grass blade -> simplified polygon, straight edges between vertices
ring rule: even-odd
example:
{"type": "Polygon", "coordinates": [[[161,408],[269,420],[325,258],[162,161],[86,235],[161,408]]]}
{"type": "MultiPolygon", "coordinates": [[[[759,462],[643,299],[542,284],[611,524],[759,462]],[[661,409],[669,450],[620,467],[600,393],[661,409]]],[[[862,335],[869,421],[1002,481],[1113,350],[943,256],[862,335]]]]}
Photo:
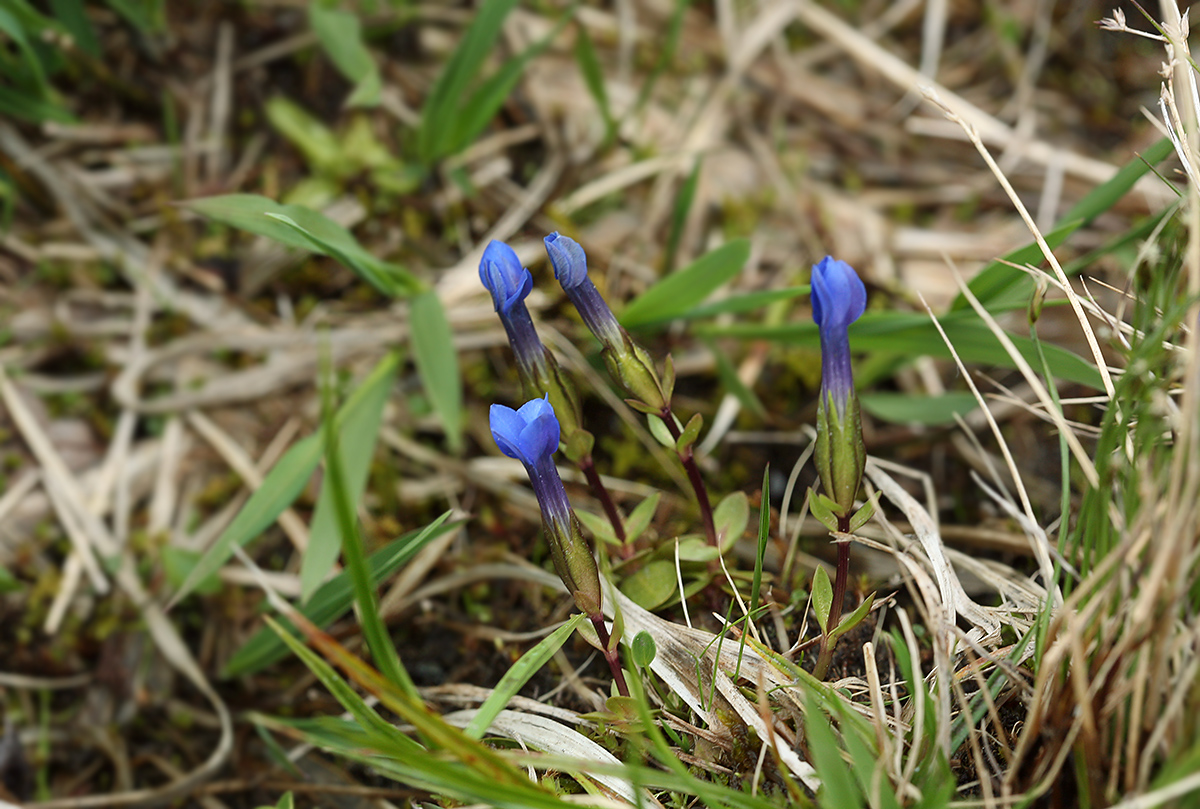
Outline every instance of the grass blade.
{"type": "Polygon", "coordinates": [[[415,295],[410,304],[410,335],[415,363],[433,409],[441,419],[451,451],[456,452],[462,449],[462,383],[452,331],[439,298],[434,290],[415,295]]]}
{"type": "MultiPolygon", "coordinates": [[[[392,354],[379,363],[371,374],[356,391],[355,406],[335,429],[340,450],[339,462],[347,497],[353,514],[364,492],[385,405],[392,388],[399,363],[398,355],[392,354]]],[[[307,601],[314,593],[333,565],[346,539],[339,524],[332,475],[327,475],[324,479],[311,522],[310,543],[303,558],[300,572],[302,600],[307,601]]]]}
{"type": "Polygon", "coordinates": [[[624,327],[633,328],[671,320],[701,303],[707,296],[738,274],[749,258],[750,242],[746,239],[737,239],[709,252],[688,266],[656,283],[628,305],[620,319],[624,327]]]}

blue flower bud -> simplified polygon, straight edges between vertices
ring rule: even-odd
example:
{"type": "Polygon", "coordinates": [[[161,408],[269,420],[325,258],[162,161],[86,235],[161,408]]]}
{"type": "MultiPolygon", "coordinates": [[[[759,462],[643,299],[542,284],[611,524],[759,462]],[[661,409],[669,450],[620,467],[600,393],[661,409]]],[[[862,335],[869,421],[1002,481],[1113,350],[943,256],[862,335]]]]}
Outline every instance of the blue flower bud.
{"type": "Polygon", "coordinates": [[[847,519],[852,512],[865,465],[866,453],[862,438],[860,411],[854,387],[851,367],[848,327],[864,313],[866,301],[865,287],[851,266],[827,256],[812,268],[812,304],[814,321],[819,325],[822,359],[822,376],[818,414],[815,460],[825,493],[838,507],[838,516],[847,519]]]}
{"type": "Polygon", "coordinates": [[[597,566],[570,503],[552,457],[559,444],[560,427],[548,397],[541,399],[533,399],[515,411],[503,405],[493,404],[490,410],[490,425],[494,439],[503,453],[521,461],[525,467],[542,513],[543,523],[555,568],[579,608],[590,617],[601,616],[601,593],[597,566]]]}
{"type": "Polygon", "coordinates": [[[495,310],[502,315],[509,313],[515,304],[523,301],[532,290],[532,277],[529,271],[522,266],[514,250],[505,243],[493,239],[485,250],[481,260],[479,270],[481,281],[490,292],[493,298],[495,310]]]}
{"type": "Polygon", "coordinates": [[[586,257],[582,248],[577,242],[556,232],[544,238],[544,243],[559,282],[586,325],[603,347],[604,362],[615,382],[631,396],[657,409],[668,408],[667,396],[647,352],[635,343],[621,326],[594,284],[588,277],[586,257]]]}

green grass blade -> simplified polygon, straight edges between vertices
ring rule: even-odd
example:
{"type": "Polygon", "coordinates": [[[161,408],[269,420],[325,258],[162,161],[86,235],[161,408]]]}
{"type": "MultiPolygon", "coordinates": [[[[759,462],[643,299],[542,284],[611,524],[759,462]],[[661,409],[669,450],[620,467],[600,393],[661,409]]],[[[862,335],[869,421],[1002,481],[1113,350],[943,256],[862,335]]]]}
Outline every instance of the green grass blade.
{"type": "Polygon", "coordinates": [[[864,805],[862,795],[841,755],[841,747],[837,741],[828,718],[811,693],[806,696],[804,716],[808,751],[822,782],[822,788],[818,795],[818,805],[832,809],[855,809],[864,805]]]}
{"type": "Polygon", "coordinates": [[[616,123],[611,110],[605,84],[604,73],[585,25],[577,24],[575,28],[576,37],[575,56],[580,68],[580,72],[590,93],[595,101],[605,124],[605,144],[611,143],[616,134],[616,123]]]}
{"type": "Polygon", "coordinates": [[[511,698],[546,664],[587,617],[581,613],[573,616],[564,624],[523,655],[504,675],[463,732],[472,739],[480,739],[511,698]]]}
{"type": "Polygon", "coordinates": [[[455,128],[454,119],[458,116],[469,86],[480,72],[498,37],[506,17],[517,4],[517,0],[491,0],[482,4],[455,51],[448,60],[435,82],[424,105],[416,139],[418,156],[422,163],[431,165],[446,154],[444,140],[455,128]]]}
{"type": "Polygon", "coordinates": [[[955,415],[964,415],[977,408],[978,402],[970,391],[951,391],[938,396],[920,396],[889,392],[860,393],[859,400],[863,410],[882,420],[899,424],[918,424],[930,426],[948,425],[955,423],[955,415]]]}
{"type": "MultiPolygon", "coordinates": [[[[380,614],[376,589],[371,579],[362,538],[359,532],[356,512],[357,494],[352,488],[354,484],[348,480],[341,450],[341,435],[335,420],[331,389],[326,385],[323,397],[323,429],[325,452],[326,484],[331,494],[332,507],[342,542],[342,551],[353,588],[360,622],[367,645],[380,670],[390,683],[398,687],[412,699],[419,700],[415,685],[404,668],[380,614]]],[[[348,421],[346,426],[352,428],[362,420],[363,416],[348,421]]],[[[394,365],[397,358],[393,355],[391,359],[394,365]]],[[[371,434],[373,440],[377,425],[371,434]]],[[[391,385],[383,386],[385,392],[391,385]]]]}
{"type": "Polygon", "coordinates": [[[689,211],[694,201],[703,160],[701,155],[694,160],[692,168],[679,193],[672,210],[671,220],[666,243],[662,267],[662,274],[667,275],[675,269],[679,246],[689,211]]]}
{"type": "Polygon", "coordinates": [[[737,239],[707,253],[688,266],[664,278],[648,289],[626,307],[620,318],[622,325],[632,328],[671,320],[701,303],[707,296],[738,274],[749,258],[750,242],[746,239],[737,239]]]}
{"type": "MultiPolygon", "coordinates": [[[[459,526],[460,522],[446,523],[451,512],[446,512],[423,529],[408,532],[372,554],[367,560],[372,586],[378,587],[405,564],[430,541],[459,526]]],[[[273,629],[264,627],[247,641],[233,656],[222,671],[222,678],[231,678],[255,673],[285,657],[289,650],[273,629]]],[[[301,610],[301,614],[319,628],[323,629],[346,613],[355,599],[349,572],[343,571],[323,584],[301,610]]],[[[299,633],[286,618],[280,618],[279,625],[295,634],[299,633]]]]}
{"type": "Polygon", "coordinates": [[[191,200],[179,203],[183,207],[235,228],[270,238],[286,246],[333,257],[385,294],[394,297],[405,297],[423,288],[423,284],[407,270],[399,265],[378,259],[360,245],[350,232],[319,212],[297,205],[284,205],[262,196],[249,194],[232,194],[191,200]]]}
{"type": "Polygon", "coordinates": [[[235,546],[243,546],[258,536],[269,526],[293,503],[310,479],[321,458],[321,441],[319,435],[312,435],[300,440],[288,450],[265,477],[261,486],[251,496],[240,512],[195,565],[170,602],[171,607],[188,595],[202,582],[214,574],[231,556],[235,546]]]}
{"type": "Polygon", "coordinates": [[[426,291],[413,297],[410,307],[410,339],[417,369],[432,406],[442,422],[450,449],[456,453],[462,449],[462,381],[452,332],[440,300],[435,291],[426,291]]]}
{"type": "Polygon", "coordinates": [[[764,290],[734,295],[712,303],[695,307],[676,316],[675,320],[694,320],[708,318],[723,314],[743,314],[760,309],[775,303],[811,294],[811,287],[806,285],[777,290],[764,290]]]}
{"type": "MultiPolygon", "coordinates": [[[[347,497],[353,514],[365,490],[385,404],[391,392],[399,362],[399,355],[391,354],[380,362],[356,392],[355,405],[337,428],[337,442],[340,448],[339,462],[347,497]]],[[[310,526],[310,541],[302,561],[300,573],[302,600],[308,601],[334,564],[346,539],[339,526],[332,475],[325,475],[310,526]]]]}
{"type": "Polygon", "coordinates": [[[381,81],[378,68],[363,40],[361,22],[356,14],[327,6],[322,0],[313,0],[309,6],[310,25],[328,56],[342,75],[356,85],[346,103],[347,107],[374,107],[380,103],[381,81]]]}
{"type": "MultiPolygon", "coordinates": [[[[950,358],[949,350],[941,340],[934,325],[927,315],[909,312],[868,312],[850,327],[850,338],[856,351],[876,352],[910,358],[925,355],[950,358]]],[[[1014,363],[996,337],[973,312],[954,312],[939,321],[964,362],[1012,368],[1014,363]]],[[[737,324],[726,327],[698,326],[695,331],[701,335],[773,340],[782,344],[819,348],[819,333],[816,324],[811,322],[794,322],[781,325],[737,324]]],[[[1044,345],[1045,356],[1056,377],[1102,390],[1100,374],[1091,362],[1069,351],[1053,345],[1044,345]]],[[[1019,351],[1031,364],[1040,362],[1036,346],[1026,337],[1009,335],[1019,351]]]]}
{"type": "Polygon", "coordinates": [[[93,58],[101,58],[101,53],[100,45],[93,26],[84,9],[84,3],[80,0],[51,0],[50,7],[55,17],[70,33],[79,49],[93,58]]]}
{"type": "MultiPolygon", "coordinates": [[[[1052,249],[1058,247],[1076,230],[1110,208],[1143,176],[1174,151],[1168,138],[1163,138],[1143,154],[1132,159],[1109,180],[1096,188],[1077,203],[1049,233],[1044,234],[1046,242],[1052,249]]],[[[1024,306],[1033,288],[1033,282],[1029,276],[1005,263],[1038,265],[1043,259],[1042,251],[1036,243],[1031,243],[987,265],[969,284],[970,289],[989,311],[1024,306]]],[[[964,296],[960,293],[951,306],[952,311],[966,310],[970,308],[964,296]]]]}

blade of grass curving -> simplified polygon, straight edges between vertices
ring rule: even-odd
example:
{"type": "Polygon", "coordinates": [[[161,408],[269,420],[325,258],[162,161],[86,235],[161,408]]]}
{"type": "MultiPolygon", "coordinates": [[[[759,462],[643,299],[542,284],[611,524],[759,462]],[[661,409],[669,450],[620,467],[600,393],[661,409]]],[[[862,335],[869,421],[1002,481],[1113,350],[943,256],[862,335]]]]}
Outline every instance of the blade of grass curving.
{"type": "MultiPolygon", "coordinates": [[[[353,516],[364,493],[382,419],[383,410],[391,391],[399,364],[399,355],[393,352],[383,359],[355,392],[355,407],[334,427],[331,420],[325,424],[335,432],[340,449],[339,462],[346,494],[353,516]]],[[[308,601],[331,569],[346,541],[338,515],[332,476],[327,475],[323,481],[311,521],[310,542],[301,563],[300,576],[302,601],[308,601]]],[[[330,466],[326,457],[326,470],[330,466]]]]}
{"type": "MultiPolygon", "coordinates": [[[[332,664],[339,668],[354,682],[379,699],[381,703],[415,728],[429,746],[445,751],[465,762],[473,762],[474,770],[500,784],[528,783],[524,774],[516,771],[495,751],[466,736],[458,729],[448,725],[427,709],[417,696],[404,691],[366,663],[352,654],[328,634],[322,632],[298,615],[291,615],[292,619],[317,651],[332,664]]],[[[290,639],[289,646],[298,645],[295,639],[290,639]]]]}
{"type": "Polygon", "coordinates": [[[505,62],[494,75],[483,81],[478,88],[464,103],[460,103],[457,114],[451,119],[450,128],[439,144],[440,156],[456,154],[467,148],[483,131],[510,95],[522,76],[528,63],[546,49],[560,33],[573,15],[578,1],[568,8],[552,29],[546,35],[523,51],[505,62]]]}
{"type": "Polygon", "coordinates": [[[573,616],[565,623],[527,652],[505,673],[490,695],[479,708],[475,716],[464,730],[465,735],[476,740],[480,739],[509,701],[554,655],[587,617],[581,613],[573,616]]]}
{"type": "Polygon", "coordinates": [[[592,41],[585,25],[577,23],[575,27],[576,38],[575,49],[575,56],[580,68],[580,72],[590,93],[595,101],[603,119],[605,127],[604,149],[615,139],[617,125],[612,113],[607,93],[604,75],[592,41]]]}
{"type": "Polygon", "coordinates": [[[336,672],[333,667],[289,632],[285,631],[272,617],[266,616],[267,625],[278,633],[281,640],[308,668],[352,717],[362,731],[378,740],[383,740],[394,754],[406,756],[419,756],[428,752],[421,745],[401,732],[383,718],[354,691],[336,672]]]}
{"type": "Polygon", "coordinates": [[[853,765],[851,769],[861,793],[869,797],[866,803],[874,809],[902,809],[885,769],[880,763],[880,754],[870,742],[871,737],[864,736],[850,727],[843,721],[848,711],[846,707],[839,703],[837,707],[839,725],[842,729],[842,741],[853,765]]]}
{"type": "MultiPolygon", "coordinates": [[[[1076,204],[1044,238],[1051,248],[1059,246],[1076,230],[1110,208],[1133,187],[1138,180],[1172,153],[1173,148],[1169,138],[1163,138],[1140,155],[1129,161],[1109,180],[1094,189],[1076,204]]],[[[988,265],[968,284],[978,299],[992,312],[1025,305],[1033,288],[1033,282],[1027,275],[1007,264],[1040,263],[1044,256],[1036,243],[1031,243],[988,265]]],[[[971,308],[961,292],[951,306],[951,311],[962,311],[971,308]]]]}
{"type": "Polygon", "coordinates": [[[168,610],[184,598],[228,561],[235,546],[243,546],[258,536],[269,526],[293,503],[310,479],[321,458],[321,437],[317,434],[301,439],[285,453],[265,477],[262,484],[251,496],[236,517],[198,561],[168,603],[168,610]]]}
{"type": "Polygon", "coordinates": [[[350,96],[345,103],[347,107],[374,107],[380,103],[381,81],[378,68],[363,40],[361,22],[356,14],[327,6],[322,0],[312,0],[309,5],[309,22],[324,50],[341,74],[356,85],[350,96]]]}
{"type": "Polygon", "coordinates": [[[424,289],[424,284],[398,265],[380,260],[361,247],[350,233],[315,211],[299,206],[287,206],[300,221],[286,214],[268,212],[266,215],[297,231],[309,242],[308,249],[334,258],[384,294],[393,297],[405,297],[424,289]],[[304,221],[323,225],[327,223],[338,229],[329,233],[333,238],[314,232],[299,222],[304,221]]]}
{"type": "Polygon", "coordinates": [[[899,424],[919,424],[929,426],[953,425],[956,415],[964,415],[977,408],[978,402],[970,391],[950,391],[938,396],[923,396],[886,392],[861,393],[859,399],[862,409],[878,419],[899,424]]]}
{"type": "Polygon", "coordinates": [[[363,248],[348,230],[322,214],[299,205],[285,205],[263,196],[250,194],[232,194],[188,200],[177,204],[182,207],[241,230],[270,238],[286,246],[333,257],[385,294],[394,297],[404,297],[425,288],[423,283],[402,266],[379,259],[363,248]]]}
{"type": "Polygon", "coordinates": [[[713,357],[715,362],[718,378],[726,392],[733,395],[743,407],[761,418],[766,418],[766,410],[759,398],[750,387],[743,383],[732,363],[722,350],[712,340],[704,340],[705,344],[713,357]]]}
{"type": "MultiPolygon", "coordinates": [[[[461,521],[447,522],[451,512],[446,512],[423,529],[408,532],[372,554],[367,561],[373,587],[378,587],[430,541],[461,525],[461,521]]],[[[222,678],[230,678],[255,673],[285,657],[288,649],[271,628],[264,627],[247,641],[233,656],[222,671],[222,678]]],[[[323,584],[301,610],[302,614],[315,625],[323,629],[346,613],[355,599],[349,572],[344,571],[323,584]]],[[[278,623],[294,633],[298,632],[284,617],[278,623]]]]}
{"type": "Polygon", "coordinates": [[[457,453],[462,447],[462,382],[452,331],[437,293],[431,290],[416,295],[410,303],[410,338],[417,369],[434,411],[441,421],[451,450],[457,453]]]}
{"type": "MultiPolygon", "coordinates": [[[[864,315],[850,327],[850,336],[857,351],[869,351],[913,358],[924,355],[950,358],[950,353],[934,325],[926,315],[909,312],[871,312],[864,315]]],[[[1018,366],[996,336],[973,312],[954,312],[939,320],[963,361],[1012,368],[1018,366]]],[[[737,324],[728,326],[697,326],[694,332],[703,336],[770,340],[787,345],[819,348],[819,330],[814,322],[794,322],[780,325],[737,324]]],[[[1058,346],[1046,345],[1042,348],[1056,377],[1102,390],[1102,380],[1094,365],[1080,356],[1058,346]]],[[[1029,362],[1039,362],[1036,346],[1027,338],[1008,335],[1019,354],[1029,362]]]]}
{"type": "Polygon", "coordinates": [[[691,0],[676,0],[675,8],[667,27],[667,31],[660,50],[658,58],[652,70],[641,86],[634,107],[634,114],[636,118],[650,98],[657,80],[670,62],[674,57],[678,47],[683,26],[684,17],[691,4],[691,0]]]}
{"type": "Polygon", "coordinates": [[[416,688],[401,661],[380,614],[376,590],[372,583],[356,515],[356,501],[344,467],[339,431],[335,423],[331,387],[325,384],[322,395],[323,429],[325,452],[326,483],[332,498],[332,507],[341,536],[343,554],[354,592],[360,622],[367,645],[380,670],[389,681],[414,700],[420,700],[416,688]]]}
{"type": "Polygon", "coordinates": [[[864,805],[863,797],[841,754],[841,747],[838,743],[828,717],[810,693],[805,699],[804,724],[808,749],[812,762],[822,781],[822,788],[818,795],[818,805],[832,809],[853,809],[864,805]]]}
{"type": "Polygon", "coordinates": [[[508,14],[517,5],[517,0],[493,0],[480,6],[456,49],[446,62],[430,91],[421,114],[421,121],[416,134],[417,155],[423,164],[431,165],[447,153],[444,149],[444,140],[454,129],[454,118],[458,116],[469,86],[481,70],[494,45],[508,14]]]}
{"type": "Polygon", "coordinates": [[[736,239],[709,252],[688,266],[662,279],[644,292],[628,305],[620,317],[621,324],[630,328],[668,321],[699,304],[711,293],[737,275],[749,260],[750,242],[746,239],[736,239]]]}
{"type": "Polygon", "coordinates": [[[703,160],[702,156],[697,156],[672,208],[671,219],[660,273],[665,276],[674,271],[677,259],[678,250],[689,211],[694,201],[703,160]]]}
{"type": "Polygon", "coordinates": [[[712,317],[722,314],[740,314],[754,311],[778,302],[811,294],[811,286],[805,285],[778,290],[764,290],[734,295],[713,303],[695,307],[676,316],[675,320],[692,320],[712,317]]]}

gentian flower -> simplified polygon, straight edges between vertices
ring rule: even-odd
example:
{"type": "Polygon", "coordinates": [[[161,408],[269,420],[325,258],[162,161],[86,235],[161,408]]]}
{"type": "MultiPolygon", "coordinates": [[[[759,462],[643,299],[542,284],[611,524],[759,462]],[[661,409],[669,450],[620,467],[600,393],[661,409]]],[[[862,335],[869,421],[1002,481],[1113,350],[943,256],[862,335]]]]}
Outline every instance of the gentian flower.
{"type": "Polygon", "coordinates": [[[812,268],[812,301],[813,317],[819,328],[822,359],[822,372],[817,429],[816,462],[825,493],[840,509],[839,517],[848,518],[853,509],[865,465],[866,454],[862,439],[860,412],[852,378],[848,327],[864,313],[866,301],[865,287],[851,266],[827,256],[812,268]]]}
{"type": "Polygon", "coordinates": [[[583,536],[578,519],[573,511],[552,457],[559,445],[560,425],[548,397],[529,401],[517,410],[493,403],[490,410],[490,426],[495,441],[504,454],[521,461],[525,467],[539,504],[554,566],[579,608],[594,621],[602,621],[600,581],[596,562],[583,536]]]}
{"type": "Polygon", "coordinates": [[[563,433],[568,440],[581,428],[581,407],[574,388],[564,378],[553,356],[540,341],[525,301],[532,288],[532,275],[521,263],[515,252],[508,244],[493,240],[485,250],[479,266],[480,279],[492,296],[495,309],[500,318],[517,361],[518,373],[526,396],[532,398],[548,393],[555,410],[564,423],[563,433]]]}
{"type": "Polygon", "coordinates": [[[633,341],[618,321],[588,275],[585,252],[577,242],[556,232],[544,238],[545,247],[554,269],[556,278],[588,328],[602,345],[602,356],[611,376],[628,394],[656,411],[666,412],[669,408],[669,393],[664,390],[648,353],[633,341]]]}

